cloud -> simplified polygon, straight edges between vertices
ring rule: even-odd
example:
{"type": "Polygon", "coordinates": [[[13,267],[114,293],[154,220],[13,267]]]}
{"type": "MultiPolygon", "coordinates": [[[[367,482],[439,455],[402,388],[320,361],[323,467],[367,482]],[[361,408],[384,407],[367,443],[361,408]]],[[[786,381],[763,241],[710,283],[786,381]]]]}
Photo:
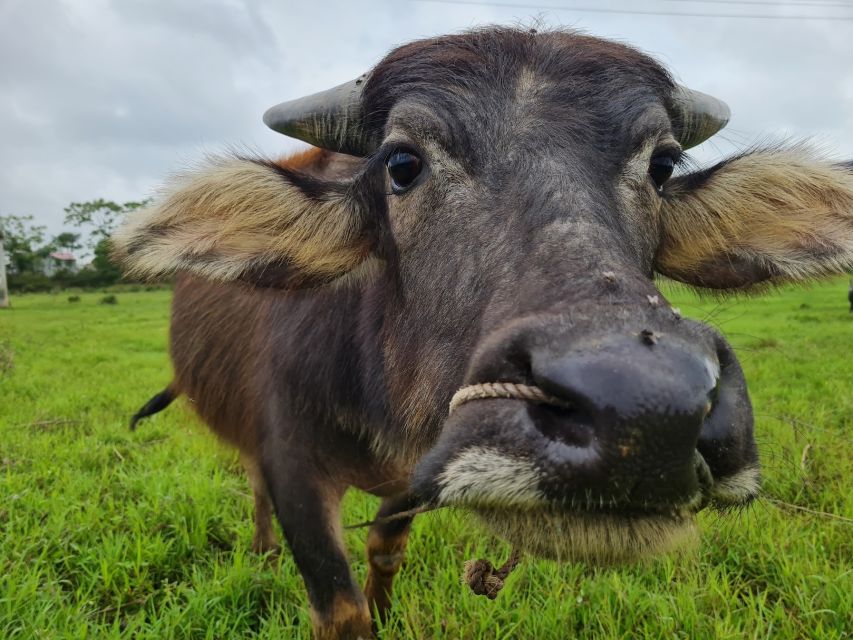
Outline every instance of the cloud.
{"type": "Polygon", "coordinates": [[[491,23],[533,22],[537,16],[550,25],[565,24],[634,44],[658,57],[687,83],[725,98],[735,114],[724,137],[698,149],[695,155],[704,160],[766,136],[813,136],[842,156],[853,155],[853,21],[760,21],[591,14],[407,1],[282,3],[271,0],[215,0],[126,2],[115,0],[8,0],[0,6],[0,122],[0,213],[33,214],[57,233],[62,227],[63,209],[69,202],[94,199],[135,200],[152,193],[167,173],[198,159],[202,153],[242,144],[274,155],[299,145],[264,129],[259,116],[271,104],[338,84],[367,70],[394,46],[415,39],[491,23]]]}

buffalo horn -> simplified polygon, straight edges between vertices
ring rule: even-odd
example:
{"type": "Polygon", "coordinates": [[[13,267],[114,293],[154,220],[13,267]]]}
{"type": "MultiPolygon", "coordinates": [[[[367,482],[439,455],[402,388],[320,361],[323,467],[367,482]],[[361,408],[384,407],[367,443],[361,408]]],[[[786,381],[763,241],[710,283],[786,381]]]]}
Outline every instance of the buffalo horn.
{"type": "Polygon", "coordinates": [[[673,115],[677,125],[680,125],[679,142],[683,149],[691,148],[703,142],[724,128],[730,119],[730,109],[725,103],[707,94],[681,86],[677,86],[675,92],[675,107],[676,111],[673,115]]]}
{"type": "Polygon", "coordinates": [[[282,134],[302,140],[318,147],[337,152],[362,157],[368,155],[378,146],[371,141],[365,133],[363,125],[362,90],[368,78],[365,74],[356,79],[321,92],[279,104],[268,109],[263,116],[264,123],[272,129],[282,134]]]}

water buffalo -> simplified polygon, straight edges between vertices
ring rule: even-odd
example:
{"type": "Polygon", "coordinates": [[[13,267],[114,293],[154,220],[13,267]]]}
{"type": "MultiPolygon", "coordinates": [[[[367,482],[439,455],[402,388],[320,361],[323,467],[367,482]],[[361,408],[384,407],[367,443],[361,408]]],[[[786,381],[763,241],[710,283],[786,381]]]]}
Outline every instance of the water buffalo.
{"type": "Polygon", "coordinates": [[[150,277],[179,273],[171,316],[174,382],[135,417],[147,415],[184,393],[214,432],[240,450],[255,492],[257,548],[274,545],[271,505],[307,587],[317,638],[370,636],[372,611],[385,614],[394,575],[401,565],[411,517],[375,523],[368,536],[369,575],[363,592],[352,577],[341,540],[338,504],[349,485],[383,497],[380,514],[388,515],[420,505],[456,505],[472,510],[500,534],[537,555],[594,562],[623,562],[672,549],[688,535],[693,513],[707,504],[721,508],[748,503],[759,489],[759,469],[749,397],[740,366],[726,339],[707,325],[680,317],[654,285],[655,273],[701,288],[732,289],[834,273],[853,263],[853,171],[815,157],[802,147],[754,149],[701,170],[675,172],[686,150],[721,130],[729,117],[725,103],[676,84],[664,68],[634,48],[573,32],[490,28],[402,45],[357,81],[274,107],[264,117],[269,127],[319,147],[282,161],[240,156],[221,157],[174,180],[155,203],[130,217],[114,237],[115,251],[132,275],[150,277]]]}

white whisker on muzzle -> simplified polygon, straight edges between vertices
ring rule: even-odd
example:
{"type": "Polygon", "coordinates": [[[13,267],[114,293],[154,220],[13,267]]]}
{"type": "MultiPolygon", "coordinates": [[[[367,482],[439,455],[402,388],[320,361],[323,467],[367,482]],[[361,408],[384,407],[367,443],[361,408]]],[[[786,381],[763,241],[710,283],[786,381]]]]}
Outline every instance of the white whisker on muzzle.
{"type": "Polygon", "coordinates": [[[545,501],[538,484],[540,473],[530,461],[505,455],[491,447],[472,447],[464,450],[445,466],[437,480],[440,487],[439,500],[440,504],[472,504],[498,506],[530,507],[542,505],[545,501]]]}

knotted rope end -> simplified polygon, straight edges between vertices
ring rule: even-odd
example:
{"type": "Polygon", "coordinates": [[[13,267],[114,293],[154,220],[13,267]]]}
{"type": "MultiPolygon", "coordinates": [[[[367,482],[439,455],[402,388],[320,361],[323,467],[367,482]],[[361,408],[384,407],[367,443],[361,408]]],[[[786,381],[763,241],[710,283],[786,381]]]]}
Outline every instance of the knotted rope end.
{"type": "Polygon", "coordinates": [[[520,551],[514,548],[509,558],[500,568],[495,569],[491,562],[485,559],[469,560],[464,563],[462,582],[468,585],[475,595],[484,595],[493,601],[502,589],[508,576],[516,567],[520,560],[520,551]]]}

